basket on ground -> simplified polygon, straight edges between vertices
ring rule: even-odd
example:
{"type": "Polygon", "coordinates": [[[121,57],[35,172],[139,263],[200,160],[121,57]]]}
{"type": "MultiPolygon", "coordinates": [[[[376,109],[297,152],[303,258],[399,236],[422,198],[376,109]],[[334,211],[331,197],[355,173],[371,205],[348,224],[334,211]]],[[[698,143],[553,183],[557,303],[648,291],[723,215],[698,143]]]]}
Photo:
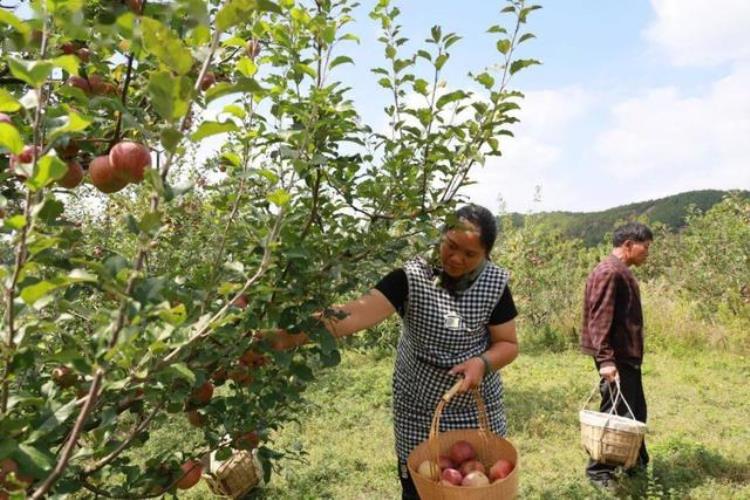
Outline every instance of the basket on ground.
{"type": "Polygon", "coordinates": [[[641,445],[647,429],[646,424],[636,420],[627,402],[621,392],[619,380],[615,380],[616,394],[612,401],[612,409],[608,412],[601,412],[584,409],[591,399],[598,388],[598,383],[588,400],[584,403],[584,407],[579,413],[582,445],[592,459],[600,463],[617,466],[622,466],[627,469],[634,466],[638,458],[641,445]],[[622,400],[633,418],[618,415],[614,413],[620,400],[622,400]]]}
{"type": "Polygon", "coordinates": [[[439,422],[443,409],[460,386],[460,381],[443,396],[435,411],[428,439],[413,449],[408,458],[407,463],[413,481],[422,500],[499,500],[516,498],[518,490],[518,473],[519,467],[517,451],[509,441],[493,433],[490,429],[484,403],[478,391],[474,389],[474,395],[478,408],[480,427],[476,429],[464,429],[439,432],[439,422]],[[417,469],[424,460],[430,460],[438,463],[440,455],[447,455],[452,445],[461,440],[469,442],[476,451],[480,462],[491,465],[501,458],[510,461],[514,466],[509,475],[488,485],[473,487],[444,485],[418,473],[417,469]]]}
{"type": "Polygon", "coordinates": [[[239,499],[260,483],[262,475],[262,470],[256,458],[251,452],[244,450],[238,450],[228,459],[224,461],[216,461],[215,452],[205,459],[203,477],[212,492],[217,495],[239,499]]]}

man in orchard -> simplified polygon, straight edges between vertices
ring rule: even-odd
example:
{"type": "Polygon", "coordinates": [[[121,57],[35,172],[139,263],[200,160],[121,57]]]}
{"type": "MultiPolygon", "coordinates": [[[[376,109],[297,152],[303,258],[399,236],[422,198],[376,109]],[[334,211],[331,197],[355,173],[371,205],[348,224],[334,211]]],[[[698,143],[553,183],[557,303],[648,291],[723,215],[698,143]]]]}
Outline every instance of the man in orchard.
{"type": "MultiPolygon", "coordinates": [[[[622,394],[632,410],[632,416],[624,403],[620,402],[615,409],[616,414],[629,417],[645,423],[647,416],[647,407],[642,385],[641,366],[643,355],[643,318],[638,282],[629,267],[638,266],[646,261],[653,235],[650,229],[643,224],[633,222],[619,227],[613,232],[613,252],[595,267],[588,277],[585,289],[581,346],[583,352],[592,356],[602,380],[600,387],[601,397],[600,412],[610,412],[612,403],[611,394],[615,381],[619,379],[622,394]]],[[[586,468],[587,477],[595,485],[609,487],[614,479],[615,466],[598,463],[590,459],[586,468]]],[[[636,464],[628,473],[644,469],[649,459],[644,442],[641,446],[636,464]]]]}

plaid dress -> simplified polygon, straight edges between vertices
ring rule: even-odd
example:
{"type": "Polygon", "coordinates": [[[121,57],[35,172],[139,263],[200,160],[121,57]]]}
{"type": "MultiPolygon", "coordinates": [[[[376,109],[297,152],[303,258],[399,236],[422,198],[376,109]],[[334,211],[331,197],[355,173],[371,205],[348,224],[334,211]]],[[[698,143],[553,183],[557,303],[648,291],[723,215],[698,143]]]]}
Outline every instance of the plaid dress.
{"type": "MultiPolygon", "coordinates": [[[[407,262],[403,267],[408,281],[409,295],[403,318],[403,330],[398,345],[393,381],[393,409],[396,449],[400,463],[405,463],[410,451],[427,438],[434,411],[442,395],[458,380],[447,372],[453,367],[486,351],[490,345],[490,336],[487,326],[491,313],[498,302],[508,282],[508,272],[490,262],[472,285],[460,294],[453,294],[436,284],[431,266],[421,257],[407,262]]],[[[478,427],[477,407],[473,397],[469,392],[455,396],[446,407],[441,417],[440,431],[478,427]]],[[[506,430],[502,382],[498,371],[486,376],[479,389],[486,404],[491,430],[504,437],[506,430]]]]}

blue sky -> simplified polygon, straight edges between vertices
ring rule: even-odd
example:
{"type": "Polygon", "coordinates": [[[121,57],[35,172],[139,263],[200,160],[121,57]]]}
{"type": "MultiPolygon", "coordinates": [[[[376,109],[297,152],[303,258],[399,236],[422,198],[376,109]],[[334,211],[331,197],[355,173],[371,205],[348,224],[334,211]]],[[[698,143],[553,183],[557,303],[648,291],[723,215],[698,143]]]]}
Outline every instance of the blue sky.
{"type": "MultiPolygon", "coordinates": [[[[493,159],[472,174],[477,183],[463,192],[473,200],[496,211],[501,197],[507,210],[526,212],[544,210],[591,211],[695,189],[750,189],[750,168],[744,146],[750,134],[750,39],[745,33],[750,23],[750,2],[743,0],[707,2],[700,0],[644,0],[634,1],[550,0],[530,17],[528,27],[538,38],[523,45],[521,56],[541,59],[545,65],[523,71],[512,85],[528,95],[519,116],[523,122],[515,128],[516,138],[506,142],[502,159],[493,159]],[[534,201],[535,187],[539,186],[542,201],[534,201]]],[[[487,27],[504,19],[499,13],[505,2],[484,0],[444,1],[413,0],[393,3],[401,8],[403,33],[412,40],[411,49],[424,39],[433,23],[464,37],[454,49],[444,77],[450,86],[467,85],[466,73],[494,62],[495,53],[487,27]]],[[[353,86],[352,96],[368,123],[384,125],[382,109],[389,96],[376,85],[367,68],[382,64],[382,48],[375,42],[378,27],[365,15],[372,2],[363,2],[354,31],[362,38],[361,46],[341,48],[358,62],[356,67],[342,70],[336,75],[353,86]]]]}

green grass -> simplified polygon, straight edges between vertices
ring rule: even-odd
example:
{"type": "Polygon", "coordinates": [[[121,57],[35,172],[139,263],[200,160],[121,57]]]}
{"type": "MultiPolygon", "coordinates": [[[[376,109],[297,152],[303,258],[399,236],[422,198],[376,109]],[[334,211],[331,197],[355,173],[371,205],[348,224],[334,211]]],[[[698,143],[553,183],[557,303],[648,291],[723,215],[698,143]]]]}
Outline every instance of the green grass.
{"type": "MultiPolygon", "coordinates": [[[[586,456],[579,445],[578,410],[594,385],[595,375],[590,359],[575,352],[540,354],[523,353],[504,373],[510,439],[520,451],[521,498],[643,498],[750,499],[750,431],[748,427],[750,364],[747,358],[719,352],[698,350],[676,354],[650,353],[644,364],[644,380],[649,407],[649,431],[647,442],[652,460],[647,476],[622,482],[615,494],[605,494],[589,486],[583,475],[586,456]]],[[[270,483],[251,496],[258,499],[392,499],[401,497],[396,475],[390,414],[392,357],[347,351],[340,366],[321,373],[318,381],[306,392],[311,404],[299,420],[274,436],[273,449],[286,449],[301,445],[306,452],[303,462],[288,459],[279,463],[270,483]]],[[[203,483],[179,498],[212,498],[203,483]]],[[[173,428],[152,433],[154,439],[170,439],[183,430],[173,428]]]]}

